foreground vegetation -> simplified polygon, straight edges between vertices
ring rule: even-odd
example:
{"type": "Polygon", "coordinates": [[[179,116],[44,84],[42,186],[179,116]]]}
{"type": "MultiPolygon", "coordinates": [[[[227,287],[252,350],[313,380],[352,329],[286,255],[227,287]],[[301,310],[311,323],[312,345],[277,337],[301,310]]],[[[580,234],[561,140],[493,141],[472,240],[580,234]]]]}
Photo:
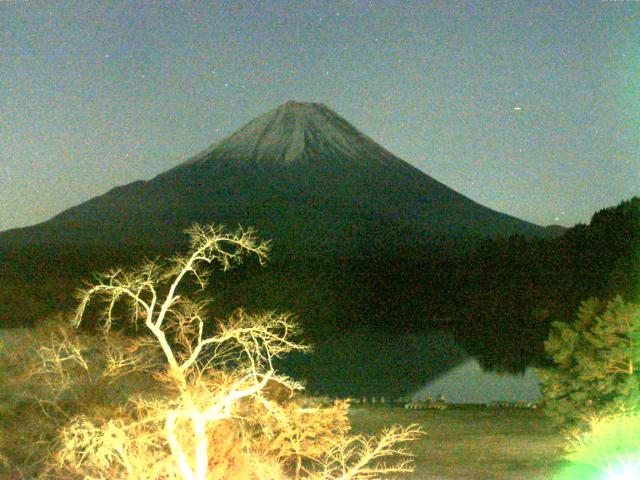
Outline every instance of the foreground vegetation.
{"type": "Polygon", "coordinates": [[[640,357],[640,304],[624,302],[620,296],[608,302],[593,298],[583,302],[573,322],[555,322],[545,345],[546,351],[553,362],[549,367],[537,370],[544,399],[544,411],[559,425],[564,427],[579,426],[586,423],[591,416],[637,407],[640,399],[640,387],[638,368],[640,357]]]}
{"type": "MultiPolygon", "coordinates": [[[[451,407],[445,410],[411,410],[378,404],[366,406],[354,405],[350,408],[348,416],[351,426],[351,434],[375,435],[390,425],[419,425],[427,434],[416,439],[410,446],[415,462],[415,471],[404,477],[411,480],[449,479],[454,480],[550,480],[555,472],[563,465],[562,458],[566,441],[565,436],[555,430],[550,422],[540,410],[522,409],[491,409],[472,406],[466,407],[451,407]]],[[[4,442],[0,447],[5,454],[21,460],[23,473],[29,473],[28,465],[47,451],[47,443],[41,440],[52,440],[54,432],[47,431],[51,426],[37,404],[10,403],[7,394],[0,404],[0,429],[4,429],[4,442]]],[[[0,467],[0,478],[13,479],[20,478],[16,470],[0,467]]],[[[21,331],[22,335],[33,335],[35,332],[21,331]]],[[[0,334],[0,341],[7,340],[6,335],[0,334]]],[[[0,381],[7,381],[7,371],[3,370],[5,376],[0,381]]],[[[134,385],[121,385],[127,389],[133,389],[134,385]]],[[[24,343],[18,339],[15,343],[24,343]]],[[[13,330],[12,338],[16,338],[13,330]]]]}
{"type": "MultiPolygon", "coordinates": [[[[207,312],[207,299],[194,299],[187,286],[204,286],[214,264],[226,271],[250,254],[265,261],[269,243],[258,241],[251,230],[239,230],[231,235],[219,227],[195,225],[189,232],[191,240],[189,253],[162,261],[148,261],[133,269],[115,269],[100,275],[78,294],[80,301],[73,321],[42,324],[34,337],[23,337],[28,343],[5,345],[0,349],[4,394],[0,427],[0,463],[9,476],[46,479],[199,480],[368,480],[413,471],[412,461],[403,444],[418,438],[422,433],[418,425],[392,426],[373,436],[351,435],[346,401],[316,406],[293,394],[304,389],[301,384],[275,370],[273,361],[292,351],[307,349],[297,341],[298,326],[289,315],[270,312],[250,314],[240,310],[230,317],[212,322],[207,312]],[[77,330],[97,302],[96,330],[84,332],[77,330]],[[140,331],[129,335],[118,324],[140,331]]],[[[10,333],[3,343],[13,340],[10,333]]]]}
{"type": "Polygon", "coordinates": [[[567,451],[570,464],[556,476],[554,480],[568,480],[635,479],[640,477],[640,377],[638,366],[640,359],[640,304],[624,302],[619,296],[609,302],[593,299],[583,302],[574,323],[555,323],[545,346],[554,363],[547,368],[538,370],[544,399],[543,406],[547,417],[567,432],[569,439],[567,451]]]}

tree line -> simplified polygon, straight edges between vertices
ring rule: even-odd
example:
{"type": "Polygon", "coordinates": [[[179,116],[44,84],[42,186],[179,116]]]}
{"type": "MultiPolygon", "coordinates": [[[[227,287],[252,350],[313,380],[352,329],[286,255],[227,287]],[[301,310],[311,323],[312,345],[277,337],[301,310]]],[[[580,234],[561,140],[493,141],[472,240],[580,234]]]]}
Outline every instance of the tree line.
{"type": "MultiPolygon", "coordinates": [[[[640,253],[640,198],[634,198],[595,213],[589,225],[576,225],[557,238],[528,238],[516,235],[509,238],[440,240],[427,245],[410,245],[358,255],[349,254],[326,257],[276,257],[266,268],[251,262],[223,277],[211,279],[208,293],[213,315],[226,315],[238,308],[290,311],[298,316],[311,342],[341,331],[368,328],[381,331],[418,333],[438,327],[450,329],[469,352],[477,357],[484,367],[503,371],[519,371],[529,365],[543,365],[546,361],[544,342],[554,321],[571,321],[582,300],[594,297],[606,300],[618,295],[631,301],[640,290],[637,265],[640,253]]],[[[0,274],[3,287],[0,297],[0,326],[27,326],[58,310],[73,308],[74,291],[95,272],[115,266],[135,265],[143,258],[156,258],[173,252],[147,246],[107,247],[101,245],[81,248],[56,247],[4,252],[0,274]]]]}
{"type": "Polygon", "coordinates": [[[589,225],[580,224],[568,229],[560,238],[546,239],[529,239],[519,236],[485,241],[460,263],[456,284],[460,287],[457,298],[463,317],[457,328],[459,337],[463,340],[467,349],[478,357],[485,367],[516,371],[527,365],[544,363],[548,360],[544,353],[544,342],[554,321],[569,322],[573,320],[581,302],[593,297],[607,301],[618,295],[624,300],[634,301],[640,291],[640,198],[635,197],[616,206],[601,210],[594,214],[589,225]]]}

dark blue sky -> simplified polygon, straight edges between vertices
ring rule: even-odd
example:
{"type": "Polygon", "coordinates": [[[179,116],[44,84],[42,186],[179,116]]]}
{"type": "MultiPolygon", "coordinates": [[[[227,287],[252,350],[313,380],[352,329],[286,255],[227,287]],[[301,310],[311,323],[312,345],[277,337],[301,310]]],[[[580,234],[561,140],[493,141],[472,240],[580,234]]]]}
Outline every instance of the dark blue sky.
{"type": "Polygon", "coordinates": [[[592,213],[640,192],[640,1],[453,1],[439,2],[361,1],[173,2],[0,0],[0,230],[33,224],[119,185],[155,176],[224,137],[254,117],[290,99],[323,102],[395,154],[458,191],[487,206],[540,224],[588,222],[592,213]]]}

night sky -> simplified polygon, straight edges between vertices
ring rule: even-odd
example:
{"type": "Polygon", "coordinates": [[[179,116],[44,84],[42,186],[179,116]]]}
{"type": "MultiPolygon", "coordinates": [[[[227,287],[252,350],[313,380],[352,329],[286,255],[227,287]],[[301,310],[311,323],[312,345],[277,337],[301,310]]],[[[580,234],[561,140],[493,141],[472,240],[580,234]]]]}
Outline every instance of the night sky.
{"type": "Polygon", "coordinates": [[[586,223],[597,209],[617,204],[640,192],[640,0],[435,2],[365,1],[169,2],[0,0],[0,230],[33,224],[117,186],[139,179],[148,179],[180,163],[257,116],[290,99],[324,103],[389,150],[431,176],[484,205],[542,225],[586,223]]]}

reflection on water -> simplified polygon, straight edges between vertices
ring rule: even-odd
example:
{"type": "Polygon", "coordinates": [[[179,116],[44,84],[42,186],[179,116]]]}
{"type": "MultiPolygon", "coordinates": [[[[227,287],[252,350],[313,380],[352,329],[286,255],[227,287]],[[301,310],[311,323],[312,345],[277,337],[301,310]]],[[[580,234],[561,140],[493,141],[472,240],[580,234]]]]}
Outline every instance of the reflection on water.
{"type": "Polygon", "coordinates": [[[442,331],[418,335],[414,334],[381,334],[370,331],[344,333],[313,345],[313,353],[305,355],[298,354],[292,355],[282,361],[281,368],[294,378],[307,379],[307,392],[343,397],[384,396],[388,399],[393,399],[413,393],[430,381],[459,365],[468,357],[461,347],[454,341],[452,336],[442,331]]]}

